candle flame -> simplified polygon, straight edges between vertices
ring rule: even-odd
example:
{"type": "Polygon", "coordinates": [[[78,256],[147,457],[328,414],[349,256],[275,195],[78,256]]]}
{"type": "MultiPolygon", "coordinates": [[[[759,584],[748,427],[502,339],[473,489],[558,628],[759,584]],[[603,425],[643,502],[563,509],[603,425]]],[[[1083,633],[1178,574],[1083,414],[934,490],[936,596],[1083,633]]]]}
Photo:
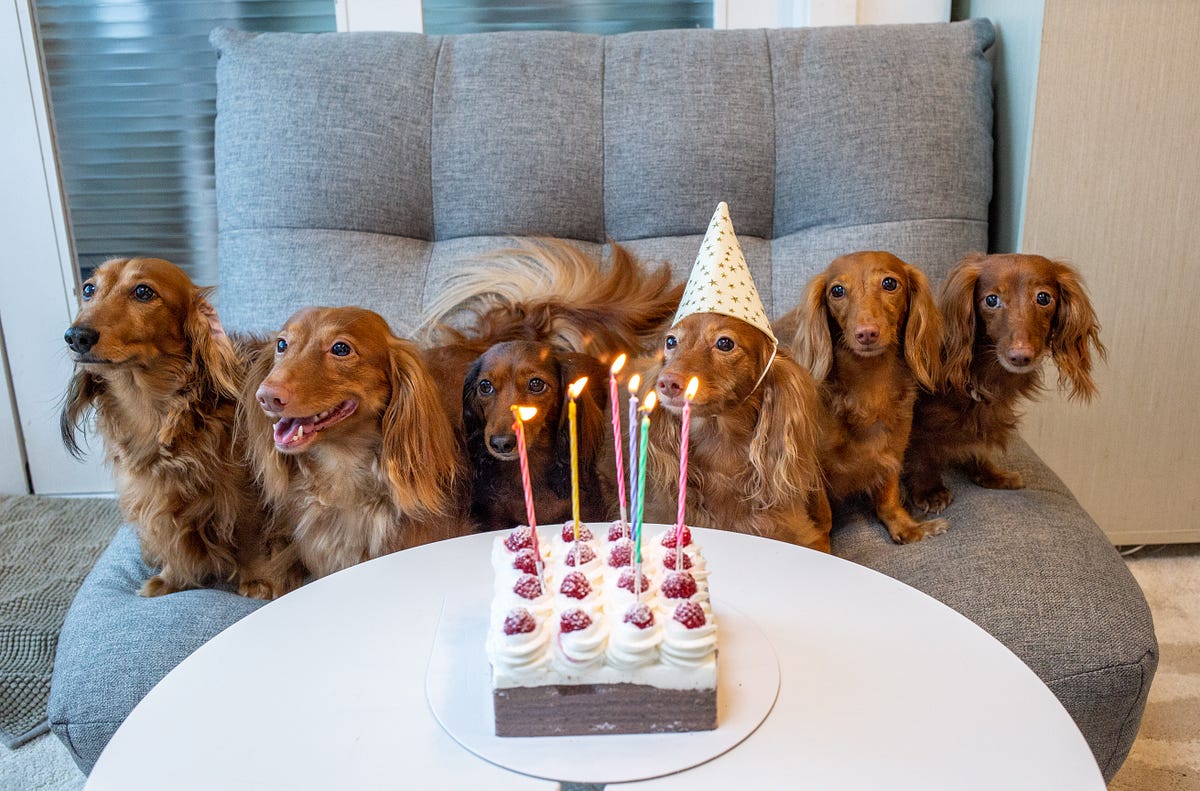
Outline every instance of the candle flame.
{"type": "Polygon", "coordinates": [[[641,410],[648,414],[650,412],[655,408],[657,401],[657,397],[656,392],[651,391],[642,403],[641,410]]]}
{"type": "Polygon", "coordinates": [[[698,391],[699,381],[697,377],[692,377],[687,386],[685,392],[685,398],[689,401],[693,399],[698,391]]]}
{"type": "Polygon", "coordinates": [[[611,373],[614,375],[621,371],[627,359],[627,355],[623,353],[616,358],[611,367],[611,373]]]}
{"type": "Polygon", "coordinates": [[[537,408],[530,406],[512,406],[511,408],[518,418],[520,420],[524,422],[532,419],[537,413],[537,408]]]}
{"type": "Polygon", "coordinates": [[[571,399],[574,399],[578,397],[587,383],[589,377],[583,377],[573,383],[567,388],[571,399]]]}
{"type": "Polygon", "coordinates": [[[631,395],[636,395],[640,386],[641,378],[639,374],[635,374],[629,379],[628,386],[628,390],[631,395]]]}

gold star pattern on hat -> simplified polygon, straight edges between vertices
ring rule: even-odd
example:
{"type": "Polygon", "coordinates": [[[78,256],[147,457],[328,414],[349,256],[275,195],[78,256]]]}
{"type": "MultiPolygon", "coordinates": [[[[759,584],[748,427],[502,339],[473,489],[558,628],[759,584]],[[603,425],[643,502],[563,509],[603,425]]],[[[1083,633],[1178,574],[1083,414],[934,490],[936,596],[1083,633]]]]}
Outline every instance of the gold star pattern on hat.
{"type": "Polygon", "coordinates": [[[715,313],[743,320],[761,330],[777,344],[749,269],[734,232],[726,202],[720,202],[716,208],[697,256],[672,326],[693,313],[715,313]]]}

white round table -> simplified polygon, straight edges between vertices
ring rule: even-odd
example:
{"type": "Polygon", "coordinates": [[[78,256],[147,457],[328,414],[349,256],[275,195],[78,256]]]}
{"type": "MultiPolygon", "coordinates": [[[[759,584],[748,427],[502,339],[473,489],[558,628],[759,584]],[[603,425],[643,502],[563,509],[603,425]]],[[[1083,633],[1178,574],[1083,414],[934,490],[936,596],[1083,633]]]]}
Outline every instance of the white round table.
{"type": "MultiPolygon", "coordinates": [[[[1052,693],[1015,655],[973,623],[926,595],[864,567],[788,544],[721,531],[695,529],[711,571],[712,594],[750,616],[771,641],[782,672],[778,700],[764,723],[734,750],[688,771],[613,789],[727,789],[735,787],[849,789],[1104,791],[1103,780],[1084,738],[1052,693]]],[[[101,756],[87,782],[88,791],[150,789],[391,789],[406,787],[557,788],[556,783],[520,775],[487,763],[459,746],[439,727],[426,702],[425,677],[445,590],[451,585],[487,604],[492,584],[489,556],[493,533],[444,541],[371,561],[310,584],[252,613],[209,641],[164,678],[130,714],[101,756]]]]}

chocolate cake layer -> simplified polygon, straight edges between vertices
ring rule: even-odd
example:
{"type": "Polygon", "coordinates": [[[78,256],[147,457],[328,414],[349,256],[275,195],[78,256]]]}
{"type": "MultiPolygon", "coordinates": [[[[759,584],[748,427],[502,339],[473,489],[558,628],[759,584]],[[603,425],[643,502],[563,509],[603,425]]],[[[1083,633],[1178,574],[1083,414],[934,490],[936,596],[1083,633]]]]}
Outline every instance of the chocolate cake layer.
{"type": "Polygon", "coordinates": [[[552,685],[533,687],[513,687],[494,690],[495,734],[503,737],[682,732],[713,730],[716,726],[716,689],[687,690],[666,689],[644,685],[621,683],[612,684],[552,685]]]}

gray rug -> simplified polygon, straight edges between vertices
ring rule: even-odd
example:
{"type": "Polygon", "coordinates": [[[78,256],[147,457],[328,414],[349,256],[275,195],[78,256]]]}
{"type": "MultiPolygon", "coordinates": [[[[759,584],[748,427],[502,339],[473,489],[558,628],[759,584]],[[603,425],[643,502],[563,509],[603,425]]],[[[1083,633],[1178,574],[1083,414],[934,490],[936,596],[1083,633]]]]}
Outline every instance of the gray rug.
{"type": "Polygon", "coordinates": [[[69,606],[82,581],[121,523],[120,511],[113,499],[85,498],[52,498],[32,496],[0,496],[0,743],[11,748],[47,731],[46,707],[58,635],[69,606]]]}

